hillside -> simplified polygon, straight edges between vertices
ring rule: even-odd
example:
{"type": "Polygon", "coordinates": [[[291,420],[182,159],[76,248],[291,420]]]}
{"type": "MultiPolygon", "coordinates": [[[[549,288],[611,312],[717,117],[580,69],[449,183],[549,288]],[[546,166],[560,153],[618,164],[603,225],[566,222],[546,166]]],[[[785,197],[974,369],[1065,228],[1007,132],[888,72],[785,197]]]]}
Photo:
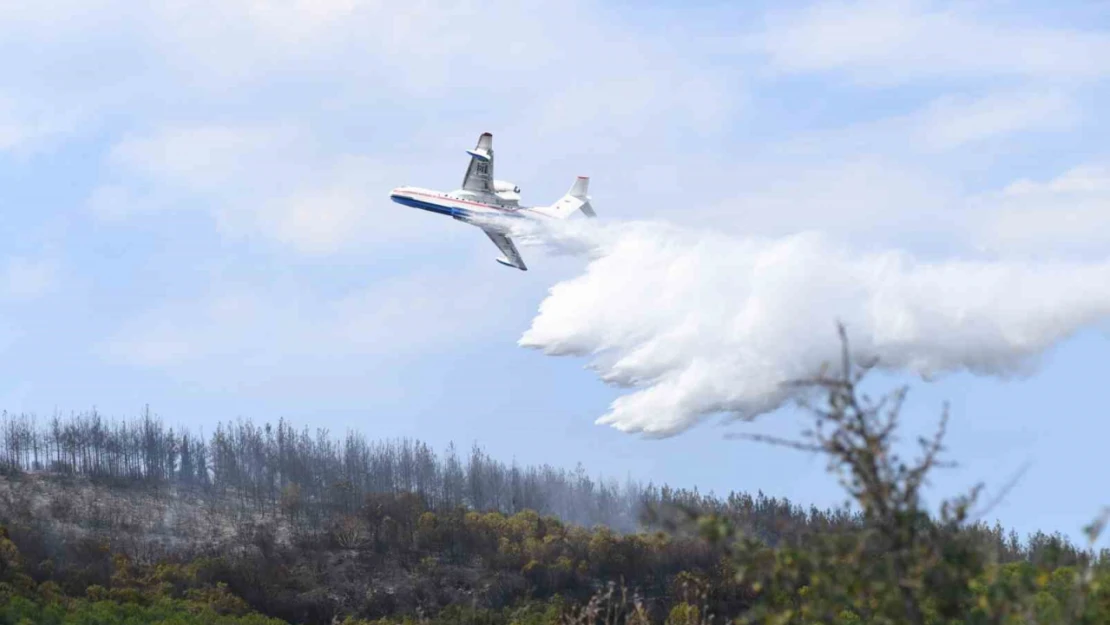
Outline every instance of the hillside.
{"type": "MultiPolygon", "coordinates": [[[[687,603],[716,614],[743,615],[768,596],[736,575],[743,566],[728,543],[710,541],[679,521],[683,515],[726,521],[769,555],[819,549],[827,536],[849,535],[867,525],[863,515],[805,508],[761,494],[733,493],[721,499],[682,490],[590,480],[580,466],[574,473],[546,467],[505,466],[475,446],[464,463],[450,450],[441,458],[419,441],[367,442],[353,432],[341,440],[294,430],[285,422],[257,427],[247,422],[221,427],[207,440],[168,430],[149,414],[128,422],[111,422],[89,413],[37,427],[32,417],[4,415],[0,518],[11,541],[3,574],[23,581],[3,588],[9,596],[23,596],[23,612],[65,596],[69,610],[110,610],[92,599],[149,610],[211,611],[233,617],[253,611],[290,622],[329,623],[345,618],[394,620],[413,617],[517,623],[525,612],[545,623],[611,591],[612,583],[628,591],[624,600],[610,599],[656,623],[687,603]]],[[[1036,535],[1023,542],[1013,533],[979,524],[960,530],[1014,571],[1065,571],[1091,563],[1088,555],[1059,536],[1036,535]]]]}

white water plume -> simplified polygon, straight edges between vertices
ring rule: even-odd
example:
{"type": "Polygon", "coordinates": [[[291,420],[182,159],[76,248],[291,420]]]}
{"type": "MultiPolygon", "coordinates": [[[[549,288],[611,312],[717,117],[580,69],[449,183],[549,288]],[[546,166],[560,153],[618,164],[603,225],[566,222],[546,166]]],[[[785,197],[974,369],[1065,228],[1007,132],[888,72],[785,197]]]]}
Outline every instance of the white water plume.
{"type": "Polygon", "coordinates": [[[834,324],[844,322],[855,357],[879,357],[881,367],[926,375],[962,370],[997,376],[1031,372],[1041,354],[1080,329],[1110,319],[1110,263],[1052,263],[961,261],[924,262],[899,251],[858,254],[818,234],[807,233],[776,239],[742,238],[648,222],[607,223],[583,219],[541,226],[515,225],[519,241],[535,240],[554,250],[590,258],[583,274],[554,285],[519,344],[550,355],[590,357],[589,365],[606,383],[629,388],[598,421],[624,431],[659,436],[675,435],[714,414],[747,419],[778,408],[796,392],[783,383],[816,375],[824,363],[836,363],[841,348],[834,324]]]}

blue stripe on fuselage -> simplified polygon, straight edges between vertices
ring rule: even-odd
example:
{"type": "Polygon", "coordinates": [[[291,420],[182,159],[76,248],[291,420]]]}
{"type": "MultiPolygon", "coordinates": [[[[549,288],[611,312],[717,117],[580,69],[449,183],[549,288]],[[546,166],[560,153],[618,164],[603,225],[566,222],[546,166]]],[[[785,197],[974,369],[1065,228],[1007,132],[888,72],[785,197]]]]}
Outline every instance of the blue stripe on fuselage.
{"type": "Polygon", "coordinates": [[[400,195],[391,195],[391,199],[395,202],[407,206],[450,216],[465,216],[466,210],[448,207],[400,195]]]}

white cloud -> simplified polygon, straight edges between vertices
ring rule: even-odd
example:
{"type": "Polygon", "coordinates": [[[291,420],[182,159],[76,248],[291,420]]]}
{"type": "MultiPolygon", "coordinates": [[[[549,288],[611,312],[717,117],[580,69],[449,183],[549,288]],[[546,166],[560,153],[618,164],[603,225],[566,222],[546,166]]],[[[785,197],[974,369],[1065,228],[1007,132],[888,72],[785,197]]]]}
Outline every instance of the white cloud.
{"type": "MultiPolygon", "coordinates": [[[[141,8],[118,0],[0,8],[0,50],[9,59],[29,59],[6,68],[14,110],[36,114],[5,115],[0,105],[0,144],[38,140],[44,102],[63,107],[53,118],[81,123],[50,124],[53,133],[94,132],[110,119],[141,135],[159,135],[183,126],[221,125],[237,129],[264,119],[295,119],[298,125],[338,130],[373,119],[387,137],[399,136],[398,123],[407,125],[411,136],[433,127],[430,137],[459,132],[444,116],[458,117],[459,107],[503,129],[518,123],[575,133],[628,135],[646,121],[656,121],[663,115],[689,118],[703,129],[719,122],[738,81],[704,69],[695,51],[672,47],[665,36],[639,33],[601,2],[582,0],[546,5],[516,1],[424,0],[401,3],[354,0],[263,2],[255,0],[164,2],[141,8]],[[404,118],[405,108],[431,106],[430,114],[404,118]]],[[[482,131],[467,127],[467,136],[482,131]]]]}
{"type": "Polygon", "coordinates": [[[986,76],[1003,76],[1061,80],[1088,80],[1108,76],[1110,69],[1101,59],[1110,58],[1110,35],[1096,31],[1010,23],[976,12],[972,5],[914,0],[857,0],[848,2],[822,2],[800,9],[777,12],[768,19],[766,30],[746,42],[749,48],[764,54],[774,68],[787,72],[841,71],[862,82],[881,84],[895,84],[940,77],[972,78],[986,76]]]}
{"type": "Polygon", "coordinates": [[[38,299],[52,292],[58,286],[58,268],[57,263],[51,260],[18,257],[9,259],[0,273],[0,298],[5,299],[24,301],[38,299]]]}
{"type": "Polygon", "coordinates": [[[380,240],[404,241],[422,238],[419,228],[409,227],[418,216],[389,204],[387,190],[399,185],[405,172],[388,157],[373,158],[330,152],[302,128],[286,126],[198,126],[167,127],[146,135],[131,135],[112,148],[109,160],[111,176],[88,199],[88,208],[103,218],[119,218],[166,210],[200,211],[211,215],[223,234],[233,237],[262,236],[305,254],[329,253],[380,240]]]}
{"type": "Polygon", "coordinates": [[[1087,165],[1075,168],[1045,183],[1039,183],[1025,179],[1017,181],[1007,186],[1003,191],[1004,196],[1014,198],[1033,196],[1040,194],[1099,193],[1110,192],[1110,167],[1095,165],[1087,165]]]}
{"type": "Polygon", "coordinates": [[[982,141],[1028,131],[1045,130],[1059,131],[1073,129],[1079,122],[1079,112],[1071,98],[1061,92],[1041,92],[994,93],[978,98],[946,96],[933,101],[925,109],[914,115],[911,123],[915,126],[919,141],[929,149],[947,150],[982,141]]]}
{"type": "MultiPolygon", "coordinates": [[[[969,226],[969,191],[995,182],[981,179],[984,170],[994,178],[1005,178],[1009,157],[1026,157],[1035,151],[1036,132],[1065,134],[1080,127],[1087,120],[1069,96],[1060,92],[1013,89],[974,95],[941,95],[910,112],[815,130],[810,128],[745,149],[730,161],[714,161],[694,155],[675,156],[685,169],[664,162],[644,168],[644,178],[626,185],[653,190],[672,199],[671,207],[650,213],[687,225],[711,224],[731,233],[779,236],[803,230],[815,230],[847,238],[855,243],[916,248],[966,244],[966,231],[969,226]]],[[[639,218],[643,212],[622,214],[626,218],[639,218]]]]}
{"type": "Polygon", "coordinates": [[[76,111],[62,109],[50,103],[0,93],[0,152],[18,152],[29,151],[47,141],[71,132],[79,124],[79,116],[76,111]]]}
{"type": "Polygon", "coordinates": [[[6,37],[22,37],[38,39],[47,39],[53,36],[72,36],[100,17],[115,14],[117,22],[121,14],[117,9],[123,4],[117,0],[52,0],[49,4],[35,3],[7,2],[0,4],[0,28],[6,37]]]}
{"type": "Polygon", "coordinates": [[[410,175],[403,167],[387,159],[346,155],[337,155],[316,165],[306,164],[307,171],[313,172],[285,194],[262,195],[247,213],[250,221],[240,225],[239,230],[255,230],[299,253],[317,255],[349,250],[377,243],[413,244],[445,235],[429,221],[431,215],[394,204],[388,198],[388,191],[410,175]]]}
{"type": "Polygon", "coordinates": [[[1077,94],[1064,90],[1031,85],[1023,88],[929,91],[929,96],[905,111],[891,113],[881,109],[859,120],[815,129],[811,128],[760,147],[761,152],[782,159],[799,159],[805,162],[820,158],[835,163],[844,159],[859,159],[863,154],[897,163],[896,167],[904,168],[911,163],[952,180],[957,178],[963,163],[982,157],[996,158],[993,169],[1004,172],[1005,164],[997,160],[999,156],[1029,150],[1035,141],[1055,133],[1060,137],[1094,121],[1097,116],[1088,113],[1080,103],[1077,94]]]}
{"type": "Polygon", "coordinates": [[[1091,254],[1099,255],[1110,253],[1110,167],[1103,165],[1084,165],[1072,169],[1052,179],[1041,182],[1025,179],[1014,182],[1000,192],[985,194],[969,201],[976,241],[981,247],[998,252],[1044,255],[1091,254]]]}
{"type": "MultiPolygon", "coordinates": [[[[278,154],[287,154],[298,148],[296,132],[286,127],[218,126],[199,125],[160,128],[157,132],[143,136],[128,136],[114,146],[109,155],[109,163],[137,174],[152,176],[163,182],[196,191],[208,191],[221,188],[249,176],[261,163],[272,167],[282,161],[273,157],[278,154]]],[[[271,171],[276,178],[287,171],[271,171]]]]}
{"type": "Polygon", "coordinates": [[[139,367],[156,368],[201,381],[209,379],[220,362],[234,361],[237,367],[254,368],[251,379],[312,369],[322,361],[342,362],[353,356],[368,365],[401,355],[407,358],[442,347],[447,340],[456,345],[460,337],[477,342],[498,322],[498,316],[487,304],[500,292],[497,285],[488,281],[461,279],[453,273],[428,271],[376,281],[373,285],[339,294],[324,295],[311,289],[267,288],[225,285],[195,298],[167,302],[142,312],[127,321],[117,333],[99,347],[100,354],[109,361],[139,367]]]}
{"type": "Polygon", "coordinates": [[[803,230],[815,230],[872,243],[905,234],[937,233],[952,225],[951,209],[959,206],[959,189],[949,181],[925,168],[906,165],[882,156],[857,155],[834,160],[798,158],[795,162],[776,162],[735,167],[731,171],[714,174],[730,180],[729,196],[721,197],[708,206],[690,206],[681,220],[686,224],[702,223],[719,224],[726,231],[754,235],[779,236],[803,230]]]}
{"type": "Polygon", "coordinates": [[[152,213],[168,208],[167,201],[149,195],[145,195],[127,185],[118,183],[107,183],[93,189],[86,203],[89,210],[100,218],[107,220],[121,220],[142,213],[152,213]]]}
{"type": "Polygon", "coordinates": [[[711,107],[693,89],[711,88],[713,94],[726,95],[718,74],[702,71],[696,51],[671,45],[664,35],[645,35],[627,27],[620,14],[609,11],[603,2],[576,0],[554,4],[500,0],[479,3],[472,0],[420,0],[402,3],[355,0],[269,3],[250,0],[161,3],[134,24],[161,34],[148,45],[196,95],[225,97],[229,84],[244,90],[276,80],[306,80],[315,88],[331,91],[320,104],[327,105],[385,93],[427,104],[432,97],[481,102],[499,118],[508,113],[546,108],[553,100],[594,110],[609,123],[620,124],[627,108],[692,112],[703,119],[711,107]],[[582,97],[567,98],[589,84],[582,97]],[[610,100],[615,91],[628,101],[610,100]]]}
{"type": "Polygon", "coordinates": [[[166,96],[145,93],[123,106],[134,123],[110,151],[105,179],[88,197],[89,208],[103,217],[122,219],[173,209],[207,211],[228,237],[263,237],[300,253],[321,254],[367,247],[384,240],[422,238],[422,217],[388,204],[387,190],[402,184],[456,187],[466,163],[462,152],[482,130],[512,137],[528,150],[499,151],[499,171],[524,170],[517,183],[547,183],[559,159],[569,164],[556,184],[561,187],[582,171],[569,165],[618,154],[625,168],[648,163],[684,137],[711,134],[734,118],[742,84],[704,66],[695,51],[672,45],[665,36],[639,33],[601,3],[584,0],[541,6],[504,0],[479,4],[468,1],[391,3],[357,1],[264,3],[243,2],[167,3],[128,20],[120,37],[150,48],[149,64],[164,69],[166,96]],[[489,44],[475,50],[475,33],[489,33],[489,44]]]}
{"type": "Polygon", "coordinates": [[[299,192],[288,198],[280,200],[280,207],[268,227],[276,240],[292,245],[297,250],[307,253],[327,253],[357,237],[360,228],[370,228],[371,222],[365,210],[370,195],[354,187],[334,186],[299,192]]]}

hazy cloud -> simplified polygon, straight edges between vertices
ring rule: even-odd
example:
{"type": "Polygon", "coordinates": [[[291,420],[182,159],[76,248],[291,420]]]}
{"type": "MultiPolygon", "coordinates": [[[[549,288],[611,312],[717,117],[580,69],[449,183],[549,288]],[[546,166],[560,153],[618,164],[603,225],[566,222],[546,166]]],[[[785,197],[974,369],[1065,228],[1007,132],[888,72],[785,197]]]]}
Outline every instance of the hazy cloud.
{"type": "Polygon", "coordinates": [[[932,149],[949,150],[968,144],[1025,131],[1060,131],[1074,128],[1079,120],[1080,113],[1070,97],[1060,92],[1027,91],[1019,92],[993,93],[975,98],[947,96],[935,100],[914,117],[916,131],[922,144],[932,149]]]}
{"type": "Polygon", "coordinates": [[[8,260],[2,267],[0,274],[0,299],[6,299],[20,301],[33,300],[47,295],[57,287],[58,279],[58,266],[54,260],[17,257],[8,260]]]}
{"type": "Polygon", "coordinates": [[[206,368],[230,358],[241,367],[253,368],[252,378],[281,375],[297,370],[312,369],[322,359],[340,362],[357,355],[371,362],[387,362],[391,353],[408,358],[442,347],[444,340],[478,340],[495,325],[499,316],[488,311],[488,303],[498,292],[497,285],[475,280],[460,280],[449,272],[423,271],[375,281],[372,285],[334,293],[312,289],[225,285],[191,298],[181,298],[146,309],[127,320],[119,332],[101,345],[98,351],[112,362],[173,371],[193,379],[208,379],[206,368]]]}
{"type": "Polygon", "coordinates": [[[766,30],[745,41],[751,50],[764,54],[773,69],[788,72],[838,71],[867,84],[895,84],[933,78],[973,78],[985,76],[1003,76],[1057,80],[1087,80],[1107,77],[1110,68],[1099,59],[1110,57],[1110,36],[1103,32],[1006,21],[971,4],[935,2],[920,0],[860,0],[821,2],[797,9],[777,11],[769,16],[766,30]]]}
{"type": "Polygon", "coordinates": [[[975,233],[981,246],[992,251],[1039,255],[1088,254],[1102,255],[1110,252],[1110,166],[1093,164],[1076,167],[1048,180],[1041,181],[1022,179],[1010,184],[1003,191],[979,196],[969,202],[974,214],[975,233]]]}

